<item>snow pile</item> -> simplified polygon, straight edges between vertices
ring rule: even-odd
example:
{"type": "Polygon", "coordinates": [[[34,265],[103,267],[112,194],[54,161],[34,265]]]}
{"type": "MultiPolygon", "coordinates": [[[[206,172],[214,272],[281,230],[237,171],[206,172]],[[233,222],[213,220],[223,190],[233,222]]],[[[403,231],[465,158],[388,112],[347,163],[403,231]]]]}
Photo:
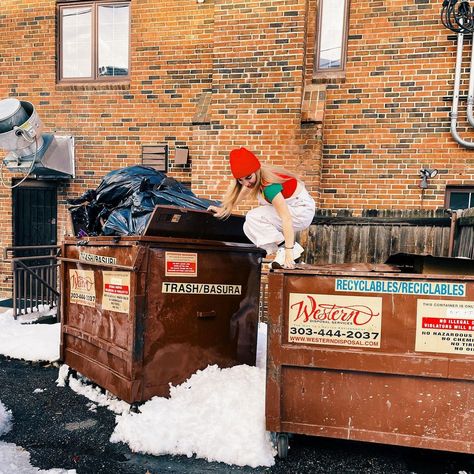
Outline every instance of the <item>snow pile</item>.
{"type": "Polygon", "coordinates": [[[130,405],[124,401],[123,401],[112,395],[107,390],[104,395],[98,387],[85,383],[87,380],[85,377],[79,376],[79,378],[69,377],[69,387],[75,392],[84,396],[95,403],[99,406],[106,407],[117,414],[121,414],[130,410],[130,405]]]}
{"type": "MultiPolygon", "coordinates": [[[[105,406],[119,415],[111,442],[127,442],[133,451],[156,455],[165,454],[182,454],[242,466],[247,465],[252,467],[273,465],[275,453],[269,433],[265,431],[265,390],[266,324],[259,324],[256,368],[242,365],[226,369],[211,366],[193,375],[184,383],[171,389],[169,399],[156,397],[141,406],[140,413],[130,413],[130,406],[107,392],[103,394],[99,388],[91,385],[86,378],[80,375],[67,379],[69,366],[61,365],[56,383],[64,387],[67,381],[70,388],[93,402],[90,407],[93,411],[97,405],[105,406]]],[[[11,357],[33,361],[44,360],[52,361],[59,359],[60,325],[21,324],[21,317],[15,321],[11,314],[3,313],[0,317],[0,353],[11,357]]],[[[0,474],[15,472],[23,474],[60,474],[73,471],[56,470],[40,471],[29,464],[29,454],[18,447],[0,442],[0,474]],[[3,471],[4,466],[8,466],[7,471],[3,471]]],[[[0,403],[0,435],[11,426],[11,416],[0,403]]],[[[23,318],[32,318],[31,314],[23,318]]]]}
{"type": "Polygon", "coordinates": [[[60,324],[22,324],[21,319],[15,320],[12,315],[10,310],[0,315],[0,354],[14,358],[32,361],[54,361],[59,359],[60,324]]]}
{"type": "Polygon", "coordinates": [[[266,324],[259,324],[256,368],[244,365],[221,369],[214,365],[196,373],[180,386],[170,387],[170,398],[155,397],[140,407],[140,413],[130,413],[130,406],[109,393],[103,394],[99,388],[90,384],[87,378],[79,374],[68,377],[69,366],[61,365],[56,383],[59,387],[68,384],[70,388],[95,403],[91,408],[95,410],[95,404],[106,407],[117,414],[117,425],[111,438],[111,442],[126,442],[133,451],[155,455],[165,454],[195,456],[209,460],[244,466],[273,466],[276,452],[271,442],[270,433],[265,431],[265,375],[267,328],[266,324]]]}
{"type": "Polygon", "coordinates": [[[48,470],[44,470],[34,467],[30,464],[30,454],[22,448],[10,443],[0,442],[0,474],[75,474],[77,470],[52,469],[48,470]]]}
{"type": "MultiPolygon", "coordinates": [[[[29,306],[24,313],[17,315],[17,320],[23,323],[28,322],[33,322],[37,320],[42,317],[51,316],[56,316],[57,312],[57,307],[52,308],[48,305],[41,304],[33,308],[33,312],[29,306]]],[[[0,316],[3,317],[8,316],[13,317],[13,309],[9,309],[2,312],[0,316]]]]}
{"type": "Polygon", "coordinates": [[[133,451],[156,455],[169,454],[181,454],[190,457],[194,454],[199,458],[242,466],[247,465],[252,467],[273,465],[275,452],[271,442],[270,435],[265,429],[265,369],[242,365],[221,370],[215,365],[193,374],[185,383],[170,389],[170,399],[155,397],[140,407],[140,414],[127,413],[117,417],[117,425],[111,438],[112,442],[127,442],[133,451]]]}

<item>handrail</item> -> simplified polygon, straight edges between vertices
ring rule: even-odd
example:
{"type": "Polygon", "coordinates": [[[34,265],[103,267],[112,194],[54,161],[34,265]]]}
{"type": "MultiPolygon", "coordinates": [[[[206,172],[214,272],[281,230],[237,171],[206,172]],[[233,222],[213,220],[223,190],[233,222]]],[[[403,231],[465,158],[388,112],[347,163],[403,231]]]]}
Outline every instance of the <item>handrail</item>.
{"type": "MultiPolygon", "coordinates": [[[[25,265],[22,261],[18,260],[17,262],[27,273],[31,275],[37,280],[42,283],[45,287],[51,291],[57,296],[61,295],[60,294],[57,290],[52,287],[43,279],[33,272],[30,268],[25,265]]],[[[55,266],[53,267],[56,267],[59,265],[53,265],[48,268],[55,266]]]]}
{"type": "MultiPolygon", "coordinates": [[[[30,246],[13,246],[5,247],[3,253],[4,260],[11,260],[13,279],[13,284],[12,293],[14,318],[16,319],[19,314],[29,306],[32,313],[34,307],[38,307],[38,303],[49,305],[51,308],[55,306],[59,308],[58,303],[60,296],[57,284],[57,268],[60,264],[58,260],[60,245],[44,245],[30,246]],[[21,257],[15,256],[19,251],[28,251],[30,250],[49,250],[50,255],[30,255],[21,257]],[[27,262],[34,262],[39,260],[38,264],[27,265],[27,262]]],[[[57,318],[59,321],[59,313],[57,313],[57,318]]]]}
{"type": "MultiPolygon", "coordinates": [[[[39,245],[37,246],[11,246],[5,247],[3,253],[3,257],[4,259],[8,259],[8,257],[7,253],[11,251],[20,250],[35,250],[40,249],[38,250],[49,249],[58,249],[58,250],[62,247],[59,245],[39,245]]],[[[37,256],[40,257],[42,256],[37,256]]]]}

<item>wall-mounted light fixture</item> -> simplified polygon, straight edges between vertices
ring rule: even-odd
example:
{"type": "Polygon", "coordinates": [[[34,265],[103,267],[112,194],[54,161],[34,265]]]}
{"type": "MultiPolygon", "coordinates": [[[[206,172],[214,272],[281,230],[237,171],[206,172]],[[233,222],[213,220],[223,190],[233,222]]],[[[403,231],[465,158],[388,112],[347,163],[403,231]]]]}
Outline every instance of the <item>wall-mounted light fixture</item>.
{"type": "Polygon", "coordinates": [[[200,4],[204,3],[205,0],[196,0],[196,3],[200,4]]]}
{"type": "Polygon", "coordinates": [[[429,178],[433,178],[438,174],[438,170],[436,169],[429,169],[424,168],[420,169],[419,174],[422,177],[419,187],[425,190],[428,186],[428,180],[429,178]]]}

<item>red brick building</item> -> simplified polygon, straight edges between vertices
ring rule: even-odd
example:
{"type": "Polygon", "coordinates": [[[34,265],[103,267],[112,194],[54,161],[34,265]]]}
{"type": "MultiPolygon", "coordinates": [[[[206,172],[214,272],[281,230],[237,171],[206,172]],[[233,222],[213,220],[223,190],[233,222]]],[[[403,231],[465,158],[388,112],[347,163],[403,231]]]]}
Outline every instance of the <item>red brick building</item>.
{"type": "MultiPolygon", "coordinates": [[[[440,24],[441,0],[385,0],[366,2],[335,0],[150,0],[110,1],[3,0],[0,21],[0,98],[13,97],[33,103],[47,131],[75,137],[75,178],[47,184],[57,193],[57,241],[66,233],[66,200],[96,186],[109,170],[143,162],[144,146],[167,144],[169,152],[168,174],[188,184],[198,196],[219,198],[228,184],[227,155],[232,147],[247,146],[263,159],[299,171],[320,208],[331,209],[404,209],[445,207],[445,194],[463,185],[463,197],[469,197],[474,181],[474,152],[455,143],[449,131],[456,48],[456,36],[440,24]],[[428,181],[428,188],[421,191],[419,168],[437,168],[440,174],[428,181]],[[178,160],[175,152],[184,146],[190,151],[188,160],[178,160]],[[336,54],[327,58],[326,44],[336,54]]],[[[21,217],[13,199],[38,180],[28,180],[15,191],[3,186],[0,190],[1,243],[3,247],[19,243],[15,230],[21,217]]],[[[464,105],[462,101],[459,131],[467,141],[474,138],[464,119],[464,105]]],[[[2,264],[0,292],[6,293],[10,288],[8,264],[2,264]]],[[[4,171],[3,178],[9,186],[20,176],[4,171]]],[[[468,67],[469,46],[463,66],[468,67]]]]}

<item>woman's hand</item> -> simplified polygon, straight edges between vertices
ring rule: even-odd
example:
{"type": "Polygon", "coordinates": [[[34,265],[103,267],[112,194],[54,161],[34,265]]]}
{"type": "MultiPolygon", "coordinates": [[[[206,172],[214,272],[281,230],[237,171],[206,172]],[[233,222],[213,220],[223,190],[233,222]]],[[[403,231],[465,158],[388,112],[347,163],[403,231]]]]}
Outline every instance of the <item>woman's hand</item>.
{"type": "Polygon", "coordinates": [[[212,205],[208,207],[207,210],[213,213],[214,213],[214,217],[219,218],[223,217],[224,215],[224,208],[222,207],[212,205]]]}

